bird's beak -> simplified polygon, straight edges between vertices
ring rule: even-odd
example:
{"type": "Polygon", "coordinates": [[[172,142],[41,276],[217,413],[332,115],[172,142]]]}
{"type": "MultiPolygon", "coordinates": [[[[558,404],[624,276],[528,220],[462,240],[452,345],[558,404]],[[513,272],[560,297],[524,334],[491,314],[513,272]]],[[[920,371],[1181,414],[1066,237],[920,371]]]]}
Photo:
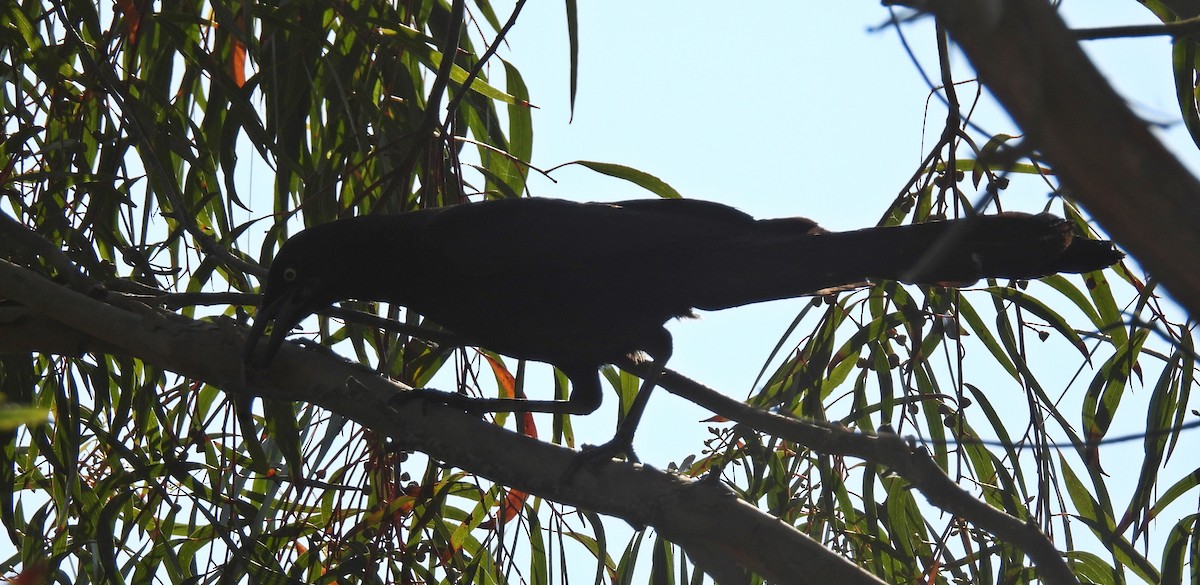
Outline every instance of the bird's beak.
{"type": "Polygon", "coordinates": [[[244,352],[245,364],[257,367],[269,365],[287,335],[309,313],[305,309],[304,296],[300,291],[294,290],[272,299],[265,297],[248,335],[244,352]],[[256,347],[267,326],[273,319],[274,327],[268,339],[265,350],[255,355],[256,347]]]}

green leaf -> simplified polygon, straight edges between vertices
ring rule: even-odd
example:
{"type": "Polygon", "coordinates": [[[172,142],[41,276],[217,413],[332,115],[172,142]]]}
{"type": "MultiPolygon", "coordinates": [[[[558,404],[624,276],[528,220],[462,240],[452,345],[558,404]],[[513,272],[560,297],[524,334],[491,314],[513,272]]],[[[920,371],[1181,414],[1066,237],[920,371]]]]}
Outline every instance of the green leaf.
{"type": "Polygon", "coordinates": [[[1114,576],[1117,572],[1112,565],[1093,553],[1082,551],[1066,551],[1065,556],[1070,567],[1084,583],[1092,583],[1096,585],[1116,585],[1125,581],[1118,581],[1114,576]]]}
{"type": "Polygon", "coordinates": [[[1178,387],[1175,383],[1175,373],[1182,356],[1177,351],[1164,368],[1150,398],[1150,404],[1146,416],[1146,433],[1143,439],[1144,454],[1140,471],[1137,475],[1137,485],[1127,507],[1122,523],[1131,522],[1140,517],[1148,508],[1154,492],[1158,489],[1158,467],[1163,461],[1170,438],[1180,433],[1168,431],[1174,422],[1175,413],[1181,408],[1178,402],[1178,387]]]}
{"type": "Polygon", "coordinates": [[[1179,498],[1200,486],[1200,468],[1196,468],[1190,473],[1181,478],[1175,483],[1162,492],[1160,497],[1148,511],[1148,518],[1153,518],[1179,498]]]}
{"type": "Polygon", "coordinates": [[[1076,331],[1063,317],[1043,303],[1042,301],[1015,288],[1007,287],[985,287],[984,290],[999,299],[1013,302],[1025,310],[1043,319],[1078,350],[1086,360],[1090,361],[1090,355],[1086,345],[1076,331]]]}
{"type": "MultiPolygon", "coordinates": [[[[402,40],[407,47],[429,68],[435,70],[439,69],[443,58],[442,53],[434,49],[429,45],[434,43],[433,39],[412,28],[404,26],[397,26],[389,29],[379,29],[380,34],[391,36],[402,40]]],[[[516,104],[520,102],[513,96],[492,86],[478,77],[472,81],[469,90],[488,98],[508,104],[516,104]]],[[[465,83],[470,73],[455,63],[451,68],[450,79],[459,84],[465,83]]]]}
{"type": "Polygon", "coordinates": [[[1197,110],[1196,101],[1196,70],[1195,65],[1197,53],[1197,42],[1185,41],[1172,44],[1172,68],[1174,75],[1177,99],[1185,126],[1196,145],[1200,147],[1200,114],[1197,110]]]}
{"type": "Polygon", "coordinates": [[[580,45],[579,34],[577,0],[565,0],[567,27],[569,45],[570,65],[569,70],[570,80],[569,84],[570,118],[573,119],[574,109],[576,101],[578,80],[579,49],[580,45]]]}
{"type": "Polygon", "coordinates": [[[508,154],[521,161],[530,161],[532,156],[533,138],[533,130],[531,108],[528,89],[518,69],[507,61],[502,61],[505,69],[505,76],[508,93],[519,99],[517,103],[509,104],[507,109],[509,121],[508,144],[508,154]]]}
{"type": "Polygon", "coordinates": [[[1084,431],[1089,442],[1097,441],[1107,434],[1127,387],[1130,376],[1135,372],[1140,371],[1139,360],[1142,346],[1150,336],[1150,329],[1138,329],[1134,336],[1126,346],[1122,347],[1100,367],[1089,386],[1085,394],[1082,407],[1084,431]]]}
{"type": "Polygon", "coordinates": [[[1049,286],[1067,298],[1078,308],[1082,311],[1097,328],[1102,330],[1105,326],[1099,314],[1087,296],[1067,278],[1060,274],[1056,274],[1041,278],[1040,282],[1049,286]]]}
{"type": "Polygon", "coordinates": [[[591,161],[576,160],[559,166],[576,165],[584,166],[594,171],[610,176],[626,180],[646,189],[662,198],[669,199],[683,198],[681,194],[662,180],[645,172],[623,165],[591,161]]]}
{"type": "Polygon", "coordinates": [[[1017,368],[1004,348],[992,333],[992,328],[985,324],[972,305],[965,298],[961,298],[958,307],[960,315],[977,338],[984,344],[998,364],[1006,370],[1014,380],[1020,382],[1021,378],[1017,368]]]}
{"type": "Polygon", "coordinates": [[[1197,521],[1200,515],[1192,514],[1183,518],[1172,527],[1164,544],[1162,567],[1162,584],[1177,584],[1183,582],[1183,573],[1185,564],[1191,564],[1192,573],[1190,582],[1195,582],[1194,576],[1197,570],[1196,564],[1198,560],[1195,555],[1197,535],[1196,531],[1197,521]],[[1185,554],[1191,549],[1192,555],[1185,554]]]}
{"type": "Polygon", "coordinates": [[[1161,582],[1158,570],[1141,555],[1124,536],[1115,532],[1115,525],[1111,509],[1099,503],[1064,459],[1060,455],[1059,462],[1063,475],[1062,481],[1078,514],[1078,518],[1085,523],[1113,554],[1115,559],[1147,582],[1156,583],[1161,582]]]}
{"type": "Polygon", "coordinates": [[[281,400],[263,399],[264,420],[269,436],[273,438],[283,457],[293,477],[299,477],[304,471],[304,460],[300,450],[302,441],[300,435],[296,406],[296,402],[281,400]]]}
{"type": "MultiPolygon", "coordinates": [[[[1110,336],[1114,347],[1121,347],[1127,342],[1128,334],[1122,326],[1124,318],[1113,297],[1113,292],[1106,275],[1113,273],[1106,270],[1099,270],[1082,275],[1090,297],[1099,316],[1094,316],[1090,309],[1086,309],[1076,300],[1077,305],[1090,317],[1097,330],[1110,336]]],[[[1078,230],[1085,232],[1089,229],[1087,222],[1073,205],[1064,202],[1062,209],[1064,216],[1073,222],[1078,230]]],[[[1153,285],[1142,288],[1140,296],[1145,299],[1154,288],[1153,285]]],[[[1042,281],[1052,281],[1054,278],[1048,277],[1042,281]]],[[[1074,297],[1067,295],[1074,301],[1074,297]]]]}
{"type": "Polygon", "coordinates": [[[619,399],[619,418],[623,420],[639,391],[641,386],[641,379],[634,375],[623,370],[608,365],[601,369],[602,374],[617,394],[619,399]]]}
{"type": "Polygon", "coordinates": [[[0,431],[12,431],[22,426],[40,425],[49,419],[49,409],[31,406],[20,406],[7,404],[0,407],[0,431]]]}

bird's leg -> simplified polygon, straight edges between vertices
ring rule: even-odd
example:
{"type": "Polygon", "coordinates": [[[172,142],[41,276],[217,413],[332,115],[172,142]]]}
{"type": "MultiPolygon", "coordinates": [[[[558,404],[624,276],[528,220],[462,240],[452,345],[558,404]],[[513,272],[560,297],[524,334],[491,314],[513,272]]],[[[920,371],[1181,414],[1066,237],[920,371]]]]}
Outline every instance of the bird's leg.
{"type": "Polygon", "coordinates": [[[639,462],[633,448],[633,439],[652,392],[662,375],[667,362],[671,355],[671,343],[668,335],[661,347],[657,348],[649,365],[650,370],[644,379],[627,413],[619,425],[615,436],[604,444],[593,446],[585,446],[568,471],[569,475],[581,465],[596,461],[608,460],[619,455],[625,455],[630,462],[639,462]]]}

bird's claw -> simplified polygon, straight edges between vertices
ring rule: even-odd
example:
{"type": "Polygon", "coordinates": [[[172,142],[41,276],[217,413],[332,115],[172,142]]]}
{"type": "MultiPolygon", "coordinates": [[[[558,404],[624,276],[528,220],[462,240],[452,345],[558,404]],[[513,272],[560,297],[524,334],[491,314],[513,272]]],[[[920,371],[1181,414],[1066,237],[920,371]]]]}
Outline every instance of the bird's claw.
{"type": "Polygon", "coordinates": [[[575,455],[564,472],[563,479],[569,483],[582,468],[612,461],[617,457],[622,456],[631,463],[641,463],[633,449],[631,440],[616,437],[602,445],[584,445],[580,452],[575,455]]]}

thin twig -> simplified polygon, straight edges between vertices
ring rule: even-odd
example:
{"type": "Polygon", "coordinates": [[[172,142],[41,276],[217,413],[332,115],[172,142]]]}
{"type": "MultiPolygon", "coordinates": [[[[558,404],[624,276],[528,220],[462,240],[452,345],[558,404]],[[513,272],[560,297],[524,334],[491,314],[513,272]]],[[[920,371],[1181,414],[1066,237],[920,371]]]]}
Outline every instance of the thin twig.
{"type": "Polygon", "coordinates": [[[1131,38],[1157,36],[1170,36],[1174,38],[1185,38],[1200,34],[1200,16],[1178,21],[1160,24],[1138,25],[1131,25],[1077,29],[1071,31],[1078,40],[1099,40],[1117,38],[1131,38]]]}
{"type": "Polygon", "coordinates": [[[522,10],[527,0],[518,0],[508,20],[498,33],[496,37],[477,61],[462,84],[462,90],[454,96],[447,106],[447,119],[443,126],[443,134],[450,135],[450,122],[459,103],[465,96],[473,82],[481,72],[485,64],[495,53],[506,37],[508,33],[516,23],[517,17],[522,10]]]}

